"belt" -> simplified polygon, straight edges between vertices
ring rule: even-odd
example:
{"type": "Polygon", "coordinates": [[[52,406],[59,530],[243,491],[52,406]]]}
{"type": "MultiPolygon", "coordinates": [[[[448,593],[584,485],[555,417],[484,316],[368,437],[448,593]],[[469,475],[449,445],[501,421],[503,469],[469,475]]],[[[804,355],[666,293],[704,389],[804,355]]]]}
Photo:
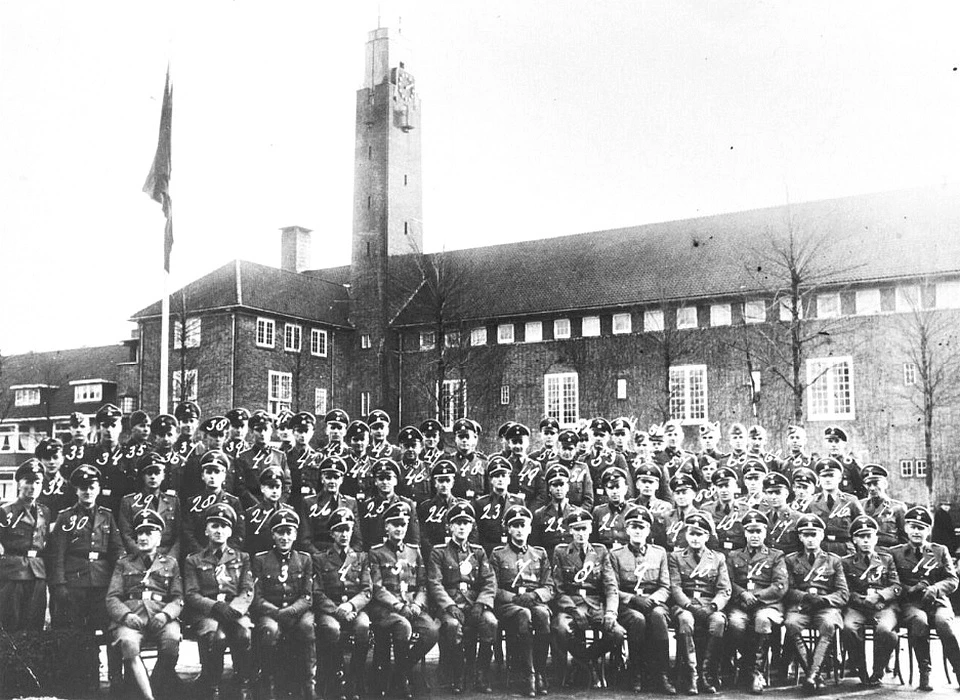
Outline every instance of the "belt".
{"type": "Polygon", "coordinates": [[[458,586],[449,587],[445,587],[445,591],[448,593],[465,592],[469,590],[469,584],[466,582],[460,582],[458,586]]]}
{"type": "Polygon", "coordinates": [[[8,548],[5,552],[4,556],[24,557],[33,558],[37,557],[39,554],[39,549],[19,550],[12,550],[8,548]]]}
{"type": "Polygon", "coordinates": [[[126,599],[129,601],[136,601],[140,600],[145,601],[162,602],[166,602],[166,596],[156,592],[145,591],[137,596],[130,596],[126,599]]]}

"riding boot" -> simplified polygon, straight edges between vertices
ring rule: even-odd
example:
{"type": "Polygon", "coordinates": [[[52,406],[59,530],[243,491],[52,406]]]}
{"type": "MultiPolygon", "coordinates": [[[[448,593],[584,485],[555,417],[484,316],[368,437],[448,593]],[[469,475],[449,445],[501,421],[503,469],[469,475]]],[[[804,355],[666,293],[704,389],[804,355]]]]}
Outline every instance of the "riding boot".
{"type": "MultiPolygon", "coordinates": [[[[310,639],[302,647],[303,658],[302,661],[303,665],[302,672],[303,676],[302,689],[302,694],[303,700],[316,700],[316,690],[317,660],[316,645],[314,640],[310,639]]],[[[342,678],[342,668],[337,679],[342,678]]],[[[339,681],[336,686],[339,688],[339,681]]]]}
{"type": "Polygon", "coordinates": [[[488,694],[492,692],[489,680],[489,674],[493,653],[491,643],[480,640],[479,645],[479,650],[477,655],[475,676],[474,683],[474,689],[484,694],[488,694]]]}
{"type": "Polygon", "coordinates": [[[671,672],[668,645],[666,640],[657,643],[657,649],[654,662],[655,666],[655,675],[661,691],[667,695],[677,695],[677,690],[671,679],[671,672]]]}
{"type": "Polygon", "coordinates": [[[549,651],[550,639],[548,634],[533,634],[532,639],[533,663],[533,668],[535,676],[536,689],[537,695],[544,695],[548,694],[549,690],[547,670],[547,662],[549,651]]]}
{"type": "Polygon", "coordinates": [[[807,649],[800,634],[795,635],[787,638],[787,642],[794,655],[799,668],[804,672],[805,676],[810,676],[810,667],[807,656],[807,649]]]}
{"type": "Polygon", "coordinates": [[[687,667],[689,678],[689,685],[687,689],[687,695],[698,695],[699,676],[698,669],[698,662],[695,644],[692,634],[677,634],[678,650],[678,654],[682,654],[683,664],[687,667]]]}
{"type": "Polygon", "coordinates": [[[218,638],[216,634],[207,637],[205,665],[201,674],[206,676],[206,686],[205,690],[214,698],[219,696],[223,673],[224,665],[224,657],[226,646],[225,640],[218,638]]]}
{"type": "MultiPolygon", "coordinates": [[[[820,635],[814,648],[813,658],[811,663],[809,676],[813,678],[814,684],[817,689],[823,686],[823,679],[821,673],[821,668],[833,641],[833,635],[820,635]]],[[[807,682],[805,685],[810,686],[807,682]]]]}
{"type": "Polygon", "coordinates": [[[750,691],[754,694],[762,694],[765,686],[764,669],[767,659],[770,641],[770,634],[757,634],[754,648],[754,652],[752,668],[752,683],[750,691]]]}
{"type": "Polygon", "coordinates": [[[931,662],[930,655],[930,644],[928,635],[924,635],[913,640],[913,647],[918,666],[919,674],[919,679],[918,690],[926,692],[932,691],[932,687],[930,683],[931,662]]]}
{"type": "Polygon", "coordinates": [[[123,692],[124,662],[119,647],[112,645],[107,645],[106,650],[109,685],[111,694],[119,694],[123,692]]]}
{"type": "Polygon", "coordinates": [[[144,700],[153,700],[154,696],[148,675],[142,659],[138,656],[123,662],[141,695],[144,700]]]}
{"type": "Polygon", "coordinates": [[[275,694],[276,646],[259,645],[259,650],[261,675],[260,682],[260,691],[259,696],[260,700],[273,700],[275,694]]]}
{"type": "Polygon", "coordinates": [[[237,679],[238,683],[239,700],[251,700],[252,692],[251,692],[252,666],[251,651],[248,645],[241,646],[238,642],[231,643],[231,655],[233,664],[234,674],[237,679]]]}
{"type": "Polygon", "coordinates": [[[408,700],[413,697],[410,681],[411,664],[410,651],[411,647],[409,641],[400,639],[395,641],[393,646],[395,666],[394,671],[394,685],[396,688],[399,696],[408,700]]]}
{"type": "Polygon", "coordinates": [[[704,660],[702,672],[702,681],[701,688],[705,694],[716,694],[718,685],[717,674],[722,641],[721,637],[708,636],[705,646],[704,660]]]}
{"type": "Polygon", "coordinates": [[[346,696],[348,700],[359,700],[364,683],[364,672],[368,650],[368,645],[355,644],[351,655],[347,679],[346,696]]]}

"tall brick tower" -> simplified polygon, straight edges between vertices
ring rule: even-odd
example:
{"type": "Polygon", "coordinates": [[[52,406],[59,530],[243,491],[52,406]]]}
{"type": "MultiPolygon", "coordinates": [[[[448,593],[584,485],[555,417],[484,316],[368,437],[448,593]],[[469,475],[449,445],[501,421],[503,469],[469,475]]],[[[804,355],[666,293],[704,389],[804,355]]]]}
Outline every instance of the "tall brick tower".
{"type": "Polygon", "coordinates": [[[352,395],[358,397],[353,410],[382,407],[396,417],[398,405],[397,390],[398,346],[394,333],[388,331],[391,310],[390,257],[422,251],[422,200],[421,177],[420,101],[416,93],[413,75],[406,70],[404,58],[408,55],[398,31],[392,35],[385,27],[369,32],[365,53],[365,72],[363,85],[357,92],[356,114],[355,167],[351,292],[354,300],[352,317],[357,330],[352,395]],[[361,405],[361,397],[369,396],[369,407],[361,405]]]}

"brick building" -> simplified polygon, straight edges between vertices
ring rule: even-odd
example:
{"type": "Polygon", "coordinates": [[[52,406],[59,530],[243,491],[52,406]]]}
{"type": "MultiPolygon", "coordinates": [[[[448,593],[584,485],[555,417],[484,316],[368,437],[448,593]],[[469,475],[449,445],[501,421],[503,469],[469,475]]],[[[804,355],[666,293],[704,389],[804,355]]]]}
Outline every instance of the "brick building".
{"type": "MultiPolygon", "coordinates": [[[[174,401],[184,385],[208,414],[235,406],[322,410],[338,405],[354,416],[385,407],[401,426],[435,416],[447,425],[465,413],[484,424],[487,446],[496,425],[508,419],[533,424],[549,413],[567,424],[597,415],[634,417],[641,427],[674,416],[687,425],[688,447],[695,448],[696,426],[705,421],[763,423],[775,451],[799,409],[815,450],[823,451],[822,428],[834,423],[845,426],[858,457],[889,466],[896,494],[909,500],[927,501],[925,438],[921,413],[915,405],[927,371],[915,355],[918,323],[941,334],[956,326],[960,288],[960,192],[941,188],[869,195],[435,254],[422,253],[420,144],[421,104],[413,79],[386,29],[377,29],[367,41],[364,82],[357,94],[353,240],[350,266],[315,270],[301,269],[310,232],[296,226],[282,230],[282,270],[238,261],[199,279],[172,296],[171,309],[187,323],[172,322],[171,365],[174,401]]],[[[157,411],[159,303],[134,315],[140,327],[142,405],[157,411]]],[[[937,466],[930,479],[934,500],[953,500],[960,449],[945,429],[930,437],[937,466]]],[[[960,415],[960,397],[946,390],[934,409],[935,427],[955,426],[960,415]]],[[[942,346],[933,358],[953,382],[958,358],[942,346]]]]}

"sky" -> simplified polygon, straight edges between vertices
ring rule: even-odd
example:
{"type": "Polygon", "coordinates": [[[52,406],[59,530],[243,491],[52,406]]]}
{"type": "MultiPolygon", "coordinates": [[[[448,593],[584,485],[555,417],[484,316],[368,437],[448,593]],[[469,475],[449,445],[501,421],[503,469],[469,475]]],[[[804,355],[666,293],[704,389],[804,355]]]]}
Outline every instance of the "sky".
{"type": "Polygon", "coordinates": [[[431,251],[569,234],[840,196],[939,184],[960,184],[960,48],[958,3],[690,1],[580,0],[342,3],[225,1],[146,3],[49,0],[42,3],[0,2],[0,354],[117,343],[130,335],[129,317],[161,296],[163,219],[158,205],[141,192],[155,150],[165,71],[169,60],[174,88],[173,175],[175,238],[170,291],[236,258],[279,266],[281,226],[300,225],[313,230],[313,267],[348,264],[351,232],[355,98],[362,81],[366,34],[379,25],[399,29],[412,52],[406,61],[421,98],[424,244],[431,251]]]}

